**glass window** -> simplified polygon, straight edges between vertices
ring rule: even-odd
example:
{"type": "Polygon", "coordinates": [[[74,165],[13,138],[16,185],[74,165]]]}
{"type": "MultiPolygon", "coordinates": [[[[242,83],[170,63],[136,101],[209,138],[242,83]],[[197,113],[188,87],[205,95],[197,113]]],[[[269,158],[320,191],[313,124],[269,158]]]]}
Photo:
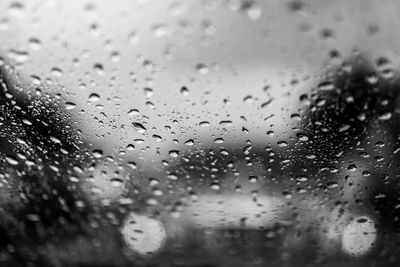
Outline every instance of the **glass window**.
{"type": "Polygon", "coordinates": [[[317,266],[399,266],[400,190],[399,186],[400,136],[399,19],[400,3],[396,1],[246,0],[153,1],[147,0],[82,1],[2,0],[0,7],[0,266],[158,266],[162,267],[317,266]]]}

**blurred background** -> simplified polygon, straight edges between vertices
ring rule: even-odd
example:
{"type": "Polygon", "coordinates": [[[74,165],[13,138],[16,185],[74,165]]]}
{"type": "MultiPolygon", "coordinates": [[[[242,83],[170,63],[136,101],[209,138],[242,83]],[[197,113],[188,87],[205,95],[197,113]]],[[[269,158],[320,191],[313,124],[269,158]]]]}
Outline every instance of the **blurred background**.
{"type": "Polygon", "coordinates": [[[81,1],[36,0],[24,1],[4,0],[0,2],[1,130],[1,220],[2,236],[0,264],[9,266],[397,266],[399,197],[398,188],[399,137],[398,76],[400,39],[396,34],[400,29],[398,1],[236,0],[166,1],[145,0],[81,1]]]}

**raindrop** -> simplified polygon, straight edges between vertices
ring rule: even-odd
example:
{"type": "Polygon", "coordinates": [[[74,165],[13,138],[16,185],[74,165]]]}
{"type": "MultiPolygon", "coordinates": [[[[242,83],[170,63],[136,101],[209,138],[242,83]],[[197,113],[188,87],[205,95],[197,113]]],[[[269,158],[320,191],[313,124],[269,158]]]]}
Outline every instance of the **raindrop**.
{"type": "Polygon", "coordinates": [[[349,128],[350,130],[350,125],[346,124],[342,125],[341,125],[338,130],[340,132],[344,132],[348,130],[349,128]]]}
{"type": "Polygon", "coordinates": [[[280,147],[287,147],[288,145],[289,144],[285,141],[278,141],[277,145],[280,147]]]}
{"type": "Polygon", "coordinates": [[[190,146],[194,145],[194,140],[192,139],[190,139],[186,141],[185,144],[186,145],[190,146]]]}
{"type": "Polygon", "coordinates": [[[5,158],[7,162],[11,165],[18,165],[19,162],[18,161],[16,157],[9,155],[8,154],[5,158]]]}
{"type": "Polygon", "coordinates": [[[256,183],[258,181],[258,177],[254,175],[250,175],[249,177],[249,181],[252,183],[256,183]]]}
{"type": "Polygon", "coordinates": [[[138,34],[134,31],[130,33],[128,39],[129,37],[129,40],[130,44],[134,45],[135,44],[139,41],[139,38],[138,34]]]}
{"type": "Polygon", "coordinates": [[[154,93],[152,88],[146,87],[144,89],[145,96],[148,98],[152,96],[153,94],[154,93]]]}
{"type": "Polygon", "coordinates": [[[24,6],[21,2],[15,1],[10,4],[9,9],[10,15],[17,17],[21,16],[22,15],[24,10],[24,6]]]}
{"type": "Polygon", "coordinates": [[[229,153],[226,149],[222,149],[221,148],[220,153],[225,156],[229,155],[229,153]]]}
{"type": "Polygon", "coordinates": [[[233,125],[232,121],[228,120],[222,120],[224,121],[220,121],[219,124],[224,127],[232,126],[233,125]]]}
{"type": "Polygon", "coordinates": [[[55,137],[51,136],[50,139],[51,141],[57,144],[61,144],[61,141],[55,137]]]}
{"type": "Polygon", "coordinates": [[[243,98],[243,102],[246,103],[252,103],[254,100],[252,96],[251,95],[247,95],[247,96],[243,98]]]}
{"type": "Polygon", "coordinates": [[[296,135],[299,140],[300,141],[304,142],[309,140],[308,136],[302,133],[297,133],[296,135]]]}
{"type": "Polygon", "coordinates": [[[100,100],[100,96],[96,93],[91,93],[93,94],[90,94],[88,99],[89,99],[90,102],[96,102],[100,100]]]}
{"type": "Polygon", "coordinates": [[[154,65],[152,61],[145,59],[147,60],[144,60],[142,64],[146,71],[151,72],[154,70],[154,65]]]}
{"type": "Polygon", "coordinates": [[[353,172],[357,170],[357,168],[355,164],[351,164],[346,168],[350,171],[353,172]]]}
{"type": "Polygon", "coordinates": [[[187,87],[183,86],[180,90],[180,93],[184,96],[188,96],[189,95],[189,91],[187,87]]]}
{"type": "Polygon", "coordinates": [[[170,150],[169,153],[170,156],[174,158],[178,157],[179,155],[179,151],[177,150],[170,150]]]}
{"type": "Polygon", "coordinates": [[[22,63],[26,62],[29,58],[29,53],[26,51],[19,51],[12,49],[11,49],[8,54],[9,57],[14,60],[18,63],[22,63]]]}
{"type": "Polygon", "coordinates": [[[117,178],[112,178],[111,181],[111,185],[114,187],[121,187],[123,185],[123,181],[121,179],[117,178]]]}
{"type": "Polygon", "coordinates": [[[127,162],[127,166],[130,168],[134,170],[138,168],[137,167],[136,163],[131,161],[132,162],[127,162]]]}
{"type": "Polygon", "coordinates": [[[210,36],[215,34],[216,32],[216,27],[208,20],[206,20],[202,22],[202,26],[204,33],[210,36]]]}
{"type": "Polygon", "coordinates": [[[66,110],[71,110],[76,108],[76,104],[72,102],[65,102],[65,106],[66,110]]]}
{"type": "Polygon", "coordinates": [[[139,110],[135,109],[131,109],[128,111],[128,115],[132,116],[133,115],[138,115],[139,114],[139,110]]]}
{"type": "Polygon", "coordinates": [[[104,74],[104,68],[102,64],[98,63],[97,63],[93,65],[93,67],[96,72],[99,76],[103,76],[104,74]]]}
{"type": "Polygon", "coordinates": [[[388,112],[384,113],[377,118],[380,120],[388,120],[392,117],[392,113],[391,112],[388,112]]]}
{"type": "Polygon", "coordinates": [[[139,133],[142,134],[147,131],[146,130],[146,129],[141,123],[137,122],[133,122],[132,124],[134,129],[139,133]]]}
{"type": "Polygon", "coordinates": [[[211,189],[216,191],[220,190],[221,187],[220,184],[214,182],[214,184],[213,182],[210,186],[211,189]]]}
{"type": "Polygon", "coordinates": [[[26,119],[23,119],[22,122],[27,125],[31,126],[32,124],[32,122],[26,119]]]}
{"type": "Polygon", "coordinates": [[[31,50],[33,50],[37,51],[41,49],[41,41],[39,39],[35,38],[30,38],[28,41],[29,46],[31,50]]]}
{"type": "Polygon", "coordinates": [[[152,138],[157,142],[161,142],[162,141],[162,137],[158,135],[154,134],[153,136],[152,134],[152,138]]]}
{"type": "Polygon", "coordinates": [[[93,150],[92,153],[95,158],[101,158],[103,155],[103,151],[98,149],[97,150],[93,150]]]}
{"type": "Polygon", "coordinates": [[[62,70],[59,68],[55,67],[51,69],[51,74],[56,77],[61,77],[62,75],[62,70]]]}
{"type": "Polygon", "coordinates": [[[171,173],[167,175],[167,178],[170,180],[174,181],[178,180],[178,176],[176,174],[172,173],[171,173]]]}
{"type": "Polygon", "coordinates": [[[209,67],[205,64],[201,63],[197,63],[199,64],[196,64],[196,70],[201,74],[207,74],[209,71],[209,67]]]}
{"type": "Polygon", "coordinates": [[[214,143],[220,144],[224,142],[224,139],[222,138],[216,138],[215,140],[214,138],[214,143]]]}
{"type": "Polygon", "coordinates": [[[327,81],[320,83],[318,86],[318,90],[323,91],[330,91],[335,89],[335,87],[332,81],[327,81]]]}
{"type": "Polygon", "coordinates": [[[247,0],[242,2],[241,10],[244,11],[251,20],[257,20],[261,17],[262,13],[262,9],[258,6],[256,2],[251,0],[247,0]]]}
{"type": "Polygon", "coordinates": [[[199,123],[199,126],[204,127],[206,127],[210,125],[210,122],[207,121],[203,121],[199,123]]]}
{"type": "Polygon", "coordinates": [[[119,52],[115,51],[113,51],[110,55],[110,57],[113,63],[114,62],[119,62],[120,60],[120,56],[119,52]]]}
{"type": "Polygon", "coordinates": [[[158,24],[153,27],[153,33],[155,37],[163,37],[167,35],[168,35],[169,30],[168,26],[167,26],[163,24],[158,24]]]}

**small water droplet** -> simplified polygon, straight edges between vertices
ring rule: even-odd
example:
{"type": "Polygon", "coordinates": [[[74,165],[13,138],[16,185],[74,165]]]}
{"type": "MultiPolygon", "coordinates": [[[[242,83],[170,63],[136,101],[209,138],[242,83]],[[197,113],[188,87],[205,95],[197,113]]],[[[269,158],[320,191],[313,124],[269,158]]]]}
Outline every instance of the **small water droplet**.
{"type": "Polygon", "coordinates": [[[41,41],[39,39],[35,38],[30,38],[28,41],[29,46],[31,50],[37,51],[41,49],[41,41]]]}
{"type": "Polygon", "coordinates": [[[154,134],[153,136],[152,134],[152,138],[157,142],[161,142],[162,141],[162,137],[158,135],[154,134]]]}
{"type": "Polygon", "coordinates": [[[56,77],[61,77],[62,75],[62,70],[59,68],[55,67],[51,69],[51,74],[56,77]]]}
{"type": "Polygon", "coordinates": [[[153,33],[155,37],[163,37],[168,35],[169,33],[169,27],[166,25],[162,24],[158,24],[153,27],[153,33]]]}
{"type": "Polygon", "coordinates": [[[377,118],[380,120],[388,120],[392,117],[392,113],[391,112],[387,112],[382,114],[377,118]]]}
{"type": "Polygon", "coordinates": [[[205,64],[201,63],[197,63],[199,64],[196,64],[196,70],[201,74],[207,74],[209,71],[209,67],[205,64]]]}
{"type": "Polygon", "coordinates": [[[128,37],[129,41],[129,43],[133,45],[137,43],[138,43],[139,39],[139,37],[137,33],[137,32],[134,31],[130,33],[128,37]]]}
{"type": "Polygon", "coordinates": [[[177,150],[170,150],[169,153],[170,156],[175,158],[179,156],[179,151],[177,150]]]}
{"type": "Polygon", "coordinates": [[[133,116],[131,115],[136,115],[140,114],[139,111],[140,110],[135,109],[131,109],[128,111],[128,115],[133,116]]]}
{"type": "Polygon", "coordinates": [[[357,170],[357,168],[355,164],[351,164],[346,168],[350,171],[353,172],[357,170]]]}
{"type": "Polygon", "coordinates": [[[23,4],[21,2],[15,1],[11,3],[9,7],[9,12],[11,16],[19,17],[23,15],[23,12],[25,8],[23,4]]]}
{"type": "Polygon", "coordinates": [[[330,91],[335,89],[335,87],[332,81],[327,81],[320,83],[317,88],[319,89],[317,90],[324,91],[330,91]]]}
{"type": "Polygon", "coordinates": [[[258,177],[254,175],[250,175],[249,177],[249,181],[252,183],[256,183],[258,181],[258,177]]]}
{"type": "Polygon", "coordinates": [[[103,155],[103,151],[98,149],[94,150],[93,149],[92,153],[95,158],[101,158],[103,155]]]}
{"type": "Polygon", "coordinates": [[[112,53],[111,51],[110,57],[112,62],[119,62],[120,60],[120,56],[119,52],[115,51],[113,51],[112,53]]]}
{"type": "Polygon", "coordinates": [[[299,140],[300,141],[304,142],[309,140],[308,136],[302,133],[297,133],[296,135],[299,140]]]}
{"type": "Polygon", "coordinates": [[[341,125],[338,130],[340,132],[344,132],[348,130],[349,128],[350,130],[350,125],[346,124],[342,125],[341,125]]]}
{"type": "Polygon", "coordinates": [[[90,102],[96,102],[100,100],[100,95],[97,94],[97,93],[94,93],[90,94],[88,99],[89,99],[90,102]]]}
{"type": "Polygon", "coordinates": [[[210,122],[207,121],[203,121],[199,123],[199,126],[204,127],[206,127],[210,125],[210,122]]]}
{"type": "Polygon", "coordinates": [[[214,139],[214,142],[218,144],[220,144],[224,142],[224,139],[222,138],[218,138],[214,139]]]}
{"type": "Polygon", "coordinates": [[[52,142],[59,144],[61,144],[61,141],[55,137],[51,136],[50,139],[52,142]]]}
{"type": "Polygon", "coordinates": [[[19,162],[18,161],[16,157],[9,155],[8,154],[5,158],[7,162],[11,165],[18,165],[19,162]]]}
{"type": "Polygon", "coordinates": [[[278,141],[277,145],[280,147],[287,147],[288,145],[289,144],[285,141],[278,141]]]}
{"type": "Polygon", "coordinates": [[[192,139],[190,139],[186,141],[185,144],[186,145],[190,146],[194,145],[194,140],[192,139]]]}
{"type": "Polygon", "coordinates": [[[32,124],[32,122],[26,119],[22,119],[22,122],[27,125],[31,126],[32,124]]]}
{"type": "Polygon", "coordinates": [[[127,162],[127,166],[130,168],[134,170],[138,168],[137,167],[136,163],[131,161],[132,162],[127,162]]]}
{"type": "Polygon", "coordinates": [[[65,106],[66,110],[71,110],[76,108],[76,104],[72,102],[65,102],[65,106]]]}
{"type": "Polygon", "coordinates": [[[152,88],[146,87],[143,89],[146,97],[148,98],[152,96],[153,94],[154,93],[152,88]]]}
{"type": "Polygon", "coordinates": [[[211,189],[216,191],[220,190],[221,187],[220,184],[216,183],[212,183],[210,186],[211,189]]]}
{"type": "Polygon", "coordinates": [[[176,175],[177,174],[171,173],[167,175],[167,177],[169,180],[173,180],[174,181],[178,180],[178,176],[176,175]]]}
{"type": "Polygon", "coordinates": [[[183,86],[180,90],[180,93],[184,96],[188,96],[189,95],[189,91],[187,87],[183,86]]]}
{"type": "Polygon", "coordinates": [[[222,120],[224,121],[220,121],[219,124],[224,127],[232,126],[233,124],[233,122],[229,120],[222,120]]]}
{"type": "Polygon", "coordinates": [[[96,72],[99,76],[103,76],[104,74],[104,68],[102,64],[98,63],[95,63],[93,67],[96,72]]]}
{"type": "Polygon", "coordinates": [[[18,63],[22,63],[26,62],[29,58],[29,53],[26,51],[19,51],[12,49],[8,52],[7,56],[13,60],[18,63]]]}
{"type": "Polygon", "coordinates": [[[132,124],[134,129],[139,133],[142,134],[147,131],[146,130],[146,129],[141,123],[137,122],[133,122],[132,124]]]}
{"type": "Polygon", "coordinates": [[[151,72],[154,70],[154,66],[153,62],[147,59],[145,60],[144,60],[142,64],[146,71],[151,72]]]}

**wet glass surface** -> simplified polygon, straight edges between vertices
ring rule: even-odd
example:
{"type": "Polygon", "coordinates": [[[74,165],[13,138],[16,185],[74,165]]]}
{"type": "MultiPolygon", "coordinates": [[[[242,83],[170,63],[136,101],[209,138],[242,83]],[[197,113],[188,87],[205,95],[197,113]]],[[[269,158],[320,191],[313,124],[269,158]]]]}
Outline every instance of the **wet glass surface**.
{"type": "Polygon", "coordinates": [[[155,1],[145,0],[81,1],[3,0],[0,6],[0,266],[174,266],[178,267],[261,266],[399,266],[399,227],[400,99],[399,56],[400,4],[396,1],[243,0],[155,1]]]}

